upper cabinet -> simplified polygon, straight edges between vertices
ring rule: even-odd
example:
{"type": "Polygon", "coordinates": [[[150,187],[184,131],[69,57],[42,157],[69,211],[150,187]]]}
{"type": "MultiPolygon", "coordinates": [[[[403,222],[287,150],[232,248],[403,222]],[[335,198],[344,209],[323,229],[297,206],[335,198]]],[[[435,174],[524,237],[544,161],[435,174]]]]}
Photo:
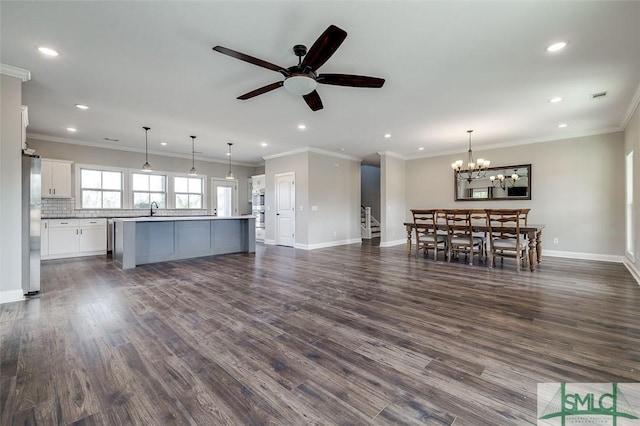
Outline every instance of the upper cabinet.
{"type": "Polygon", "coordinates": [[[252,177],[252,188],[254,191],[257,190],[264,190],[265,188],[265,175],[263,174],[261,175],[256,175],[252,177]]]}
{"type": "Polygon", "coordinates": [[[71,198],[71,168],[72,162],[60,160],[42,159],[41,167],[42,179],[42,198],[71,198]]]}

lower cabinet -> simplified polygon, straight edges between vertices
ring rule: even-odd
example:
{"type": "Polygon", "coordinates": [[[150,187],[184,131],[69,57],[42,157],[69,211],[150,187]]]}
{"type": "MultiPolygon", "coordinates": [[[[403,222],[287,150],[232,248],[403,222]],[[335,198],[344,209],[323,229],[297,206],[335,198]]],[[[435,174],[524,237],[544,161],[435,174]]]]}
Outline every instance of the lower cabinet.
{"type": "Polygon", "coordinates": [[[106,219],[102,218],[94,219],[51,219],[44,221],[41,238],[41,256],[44,260],[48,259],[93,255],[105,254],[107,242],[107,229],[106,219]]]}

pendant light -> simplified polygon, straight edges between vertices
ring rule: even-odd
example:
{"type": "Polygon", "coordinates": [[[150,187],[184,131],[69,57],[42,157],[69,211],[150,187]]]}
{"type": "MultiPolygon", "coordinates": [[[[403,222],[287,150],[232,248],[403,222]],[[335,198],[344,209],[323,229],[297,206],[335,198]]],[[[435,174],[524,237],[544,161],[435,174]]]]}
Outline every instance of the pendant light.
{"type": "Polygon", "coordinates": [[[195,167],[195,161],[194,157],[195,153],[194,146],[196,136],[190,136],[192,139],[192,167],[190,171],[189,170],[189,175],[194,176],[198,175],[198,172],[196,168],[195,167]]]}
{"type": "Polygon", "coordinates": [[[145,131],[145,162],[143,166],[142,167],[142,171],[147,172],[151,172],[152,168],[148,161],[148,130],[150,130],[150,127],[142,127],[145,131]]]}
{"type": "Polygon", "coordinates": [[[226,176],[226,179],[232,180],[230,179],[235,179],[235,177],[232,172],[231,167],[231,148],[233,144],[234,143],[228,142],[229,152],[228,150],[229,164],[229,170],[226,176]]]}

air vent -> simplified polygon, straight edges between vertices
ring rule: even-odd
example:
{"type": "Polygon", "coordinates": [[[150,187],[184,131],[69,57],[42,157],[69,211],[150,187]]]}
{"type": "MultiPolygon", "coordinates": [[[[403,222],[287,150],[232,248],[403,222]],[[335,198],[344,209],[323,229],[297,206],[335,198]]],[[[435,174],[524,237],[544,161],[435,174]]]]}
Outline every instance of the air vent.
{"type": "Polygon", "coordinates": [[[606,93],[608,92],[604,91],[602,92],[591,94],[591,98],[594,99],[596,99],[604,97],[608,94],[606,93]]]}
{"type": "Polygon", "coordinates": [[[118,139],[109,138],[105,137],[104,140],[106,141],[113,142],[117,142],[120,140],[118,139]]]}

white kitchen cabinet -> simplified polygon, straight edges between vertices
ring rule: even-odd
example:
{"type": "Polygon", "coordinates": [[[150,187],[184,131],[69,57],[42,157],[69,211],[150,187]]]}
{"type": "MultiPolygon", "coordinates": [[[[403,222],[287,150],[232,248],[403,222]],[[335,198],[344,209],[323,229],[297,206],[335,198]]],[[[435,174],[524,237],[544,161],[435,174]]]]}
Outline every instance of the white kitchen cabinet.
{"type": "Polygon", "coordinates": [[[64,220],[49,220],[48,250],[50,258],[61,257],[78,252],[78,237],[79,233],[78,226],[78,221],[74,219],[66,219],[64,220]]]}
{"type": "Polygon", "coordinates": [[[42,198],[71,198],[71,168],[72,162],[61,160],[42,159],[41,165],[42,183],[42,198]]]}
{"type": "Polygon", "coordinates": [[[102,252],[106,251],[107,241],[106,219],[81,219],[79,222],[79,253],[83,253],[102,252]]]}
{"type": "Polygon", "coordinates": [[[41,257],[50,255],[49,254],[48,245],[49,228],[49,224],[48,220],[41,220],[41,257]]]}
{"type": "Polygon", "coordinates": [[[265,189],[266,183],[264,174],[260,175],[258,175],[252,176],[252,189],[255,190],[265,189]]]}
{"type": "Polygon", "coordinates": [[[106,219],[102,218],[95,218],[93,219],[49,219],[47,224],[48,230],[48,254],[40,254],[43,259],[48,259],[106,254],[107,230],[106,219]]]}

